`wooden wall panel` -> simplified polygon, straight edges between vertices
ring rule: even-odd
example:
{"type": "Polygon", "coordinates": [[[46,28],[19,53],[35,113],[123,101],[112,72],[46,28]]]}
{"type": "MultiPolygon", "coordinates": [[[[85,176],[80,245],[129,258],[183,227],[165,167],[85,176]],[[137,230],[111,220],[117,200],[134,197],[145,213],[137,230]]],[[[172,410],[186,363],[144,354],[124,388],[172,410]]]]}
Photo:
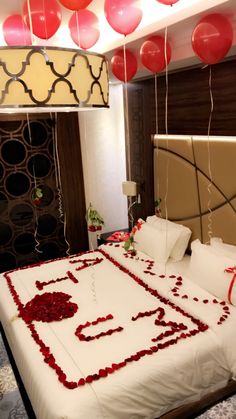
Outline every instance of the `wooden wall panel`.
{"type": "Polygon", "coordinates": [[[76,113],[59,113],[57,116],[58,146],[63,196],[64,205],[67,219],[66,221],[67,227],[67,238],[70,244],[70,254],[83,251],[88,249],[88,241],[87,226],[85,218],[86,211],[83,174],[78,118],[78,114],[76,113]]]}
{"type": "Polygon", "coordinates": [[[62,186],[62,206],[63,212],[66,216],[66,238],[70,246],[70,254],[88,249],[88,237],[85,216],[85,200],[79,130],[77,113],[60,113],[57,118],[54,114],[38,114],[22,114],[0,114],[0,272],[44,260],[65,256],[67,248],[64,238],[64,226],[60,217],[60,201],[56,182],[55,135],[54,126],[57,130],[59,161],[62,186]],[[42,200],[35,200],[35,188],[42,189],[42,200]]]}
{"type": "MultiPolygon", "coordinates": [[[[130,130],[131,168],[131,176],[133,180],[141,183],[143,191],[141,205],[133,209],[135,217],[144,217],[154,212],[153,194],[151,133],[156,133],[156,123],[155,116],[156,112],[155,99],[155,81],[154,75],[147,79],[128,83],[129,126],[130,130]],[[136,123],[137,118],[141,119],[136,123]]],[[[168,109],[167,117],[169,134],[185,134],[206,135],[208,131],[208,125],[211,105],[209,84],[210,66],[203,68],[201,64],[198,68],[182,70],[168,75],[168,109]]],[[[211,81],[214,107],[210,135],[236,135],[236,58],[211,66],[211,81]]],[[[157,77],[158,119],[159,134],[166,134],[165,123],[166,79],[165,74],[157,77]]]]}
{"type": "MultiPolygon", "coordinates": [[[[203,135],[207,134],[207,130],[211,104],[210,99],[209,79],[210,73],[210,67],[188,70],[169,75],[168,116],[168,132],[174,134],[190,134],[203,135]]],[[[212,77],[211,81],[214,106],[211,128],[211,135],[234,135],[236,128],[236,59],[228,62],[222,63],[211,67],[212,77]]],[[[165,133],[164,119],[165,115],[165,77],[159,77],[159,117],[160,133],[165,133]]]]}
{"type": "Polygon", "coordinates": [[[128,99],[129,115],[130,148],[131,170],[131,180],[137,182],[140,186],[141,204],[135,205],[133,209],[134,218],[144,217],[147,214],[153,213],[154,209],[154,203],[149,199],[153,194],[154,185],[153,184],[153,178],[152,149],[152,145],[150,139],[153,132],[150,121],[151,121],[150,115],[149,113],[151,109],[149,101],[150,97],[148,93],[149,84],[145,83],[133,83],[129,85],[128,99]]]}

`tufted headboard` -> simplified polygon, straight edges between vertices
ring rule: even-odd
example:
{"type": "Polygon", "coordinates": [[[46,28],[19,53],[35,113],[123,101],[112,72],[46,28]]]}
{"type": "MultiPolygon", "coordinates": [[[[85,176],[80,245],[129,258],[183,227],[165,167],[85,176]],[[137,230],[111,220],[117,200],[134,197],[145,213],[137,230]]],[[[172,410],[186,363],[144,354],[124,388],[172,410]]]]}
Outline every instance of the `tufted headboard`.
{"type": "Polygon", "coordinates": [[[225,243],[236,244],[236,137],[212,136],[205,136],[153,135],[154,153],[154,187],[155,199],[161,198],[161,212],[163,217],[187,226],[193,231],[191,240],[198,238],[204,243],[208,242],[211,235],[215,237],[221,237],[225,243]]]}

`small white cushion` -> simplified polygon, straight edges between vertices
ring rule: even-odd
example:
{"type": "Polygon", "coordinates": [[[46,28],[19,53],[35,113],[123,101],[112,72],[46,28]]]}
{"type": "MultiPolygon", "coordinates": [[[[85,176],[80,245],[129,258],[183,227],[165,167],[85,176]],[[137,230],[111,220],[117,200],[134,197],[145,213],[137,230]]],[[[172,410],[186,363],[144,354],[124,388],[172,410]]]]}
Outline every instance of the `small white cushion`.
{"type": "Polygon", "coordinates": [[[137,230],[135,234],[134,233],[135,246],[137,249],[143,252],[151,258],[161,263],[166,263],[170,255],[171,251],[175,244],[179,236],[179,232],[176,230],[172,230],[168,231],[156,229],[144,222],[141,226],[140,230],[137,230]]]}
{"type": "Polygon", "coordinates": [[[215,237],[213,238],[211,238],[210,243],[211,247],[217,251],[219,251],[219,253],[225,256],[236,258],[236,246],[224,243],[223,242],[221,238],[215,237]]]}
{"type": "MultiPolygon", "coordinates": [[[[188,271],[186,275],[191,280],[196,283],[201,287],[205,289],[218,298],[228,302],[228,293],[231,282],[233,278],[233,273],[228,273],[224,270],[236,266],[236,258],[231,258],[220,254],[218,250],[214,250],[212,246],[203,244],[198,240],[193,241],[191,245],[192,252],[188,271]]],[[[231,297],[232,304],[236,306],[236,282],[232,290],[231,297]]]]}
{"type": "Polygon", "coordinates": [[[179,234],[178,238],[174,246],[171,251],[170,257],[175,261],[180,261],[183,257],[187,248],[189,240],[192,234],[190,229],[180,224],[172,222],[168,220],[158,217],[156,215],[147,217],[146,222],[156,228],[162,231],[167,229],[168,233],[169,232],[173,230],[177,231],[179,234]]]}

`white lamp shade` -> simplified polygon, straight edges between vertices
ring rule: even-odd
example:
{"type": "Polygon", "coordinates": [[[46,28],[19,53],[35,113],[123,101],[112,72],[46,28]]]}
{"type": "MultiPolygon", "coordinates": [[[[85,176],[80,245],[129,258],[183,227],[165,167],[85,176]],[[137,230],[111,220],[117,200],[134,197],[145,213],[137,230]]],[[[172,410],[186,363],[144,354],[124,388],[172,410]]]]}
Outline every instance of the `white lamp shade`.
{"type": "Polygon", "coordinates": [[[133,181],[126,181],[122,183],[122,191],[124,195],[132,197],[133,196],[137,196],[137,183],[133,181]]]}

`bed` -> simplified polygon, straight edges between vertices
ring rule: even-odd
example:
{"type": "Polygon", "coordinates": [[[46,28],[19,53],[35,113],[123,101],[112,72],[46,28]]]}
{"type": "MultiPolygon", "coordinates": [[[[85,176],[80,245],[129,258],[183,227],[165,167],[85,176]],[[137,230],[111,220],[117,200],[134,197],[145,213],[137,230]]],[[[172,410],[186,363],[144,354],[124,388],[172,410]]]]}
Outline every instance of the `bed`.
{"type": "MultiPolygon", "coordinates": [[[[235,391],[236,363],[236,336],[232,332],[236,325],[235,293],[233,289],[228,302],[228,287],[220,289],[222,299],[217,297],[210,291],[215,282],[209,280],[209,290],[197,281],[206,275],[210,258],[213,269],[217,263],[227,263],[234,257],[222,260],[214,251],[205,256],[209,248],[225,246],[217,240],[207,247],[196,240],[204,231],[204,223],[198,222],[196,214],[186,217],[191,225],[194,258],[187,255],[176,255],[176,244],[180,234],[176,232],[176,223],[187,228],[178,206],[174,226],[162,218],[162,228],[154,225],[158,217],[151,217],[137,226],[135,231],[136,253],[126,251],[121,243],[110,243],[101,246],[94,251],[46,262],[4,273],[0,277],[0,316],[2,325],[37,419],[82,419],[93,418],[124,419],[168,417],[190,417],[185,407],[206,399],[211,395],[224,392],[226,388],[235,391]],[[200,233],[195,227],[200,225],[200,233]],[[199,275],[199,265],[203,265],[199,275]]],[[[166,173],[166,164],[161,165],[154,162],[158,194],[163,192],[160,173],[166,173]]],[[[227,243],[235,244],[233,236],[227,235],[227,243]]],[[[235,198],[230,191],[229,201],[235,203],[235,198]]],[[[173,188],[169,179],[169,200],[173,188]]],[[[165,204],[161,209],[162,213],[168,208],[165,204]]],[[[168,151],[172,146],[168,137],[168,151]]],[[[167,139],[162,139],[162,149],[167,139]]],[[[158,160],[161,152],[159,148],[157,155],[158,160]]],[[[228,271],[230,278],[235,274],[228,271]]]]}

